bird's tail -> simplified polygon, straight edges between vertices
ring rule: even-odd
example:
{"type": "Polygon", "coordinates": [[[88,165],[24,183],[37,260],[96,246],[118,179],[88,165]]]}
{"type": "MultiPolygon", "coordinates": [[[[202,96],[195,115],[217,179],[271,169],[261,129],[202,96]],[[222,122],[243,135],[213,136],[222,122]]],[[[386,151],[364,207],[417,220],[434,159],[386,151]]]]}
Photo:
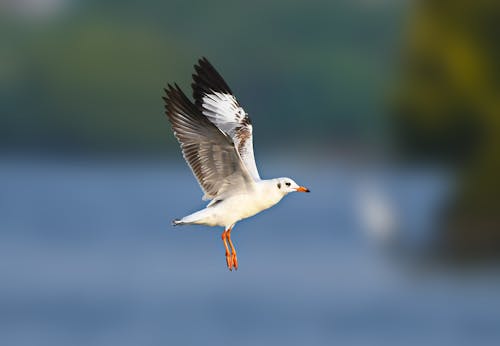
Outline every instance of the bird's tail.
{"type": "Polygon", "coordinates": [[[201,210],[186,216],[180,219],[175,219],[171,222],[173,226],[189,224],[207,224],[205,223],[207,215],[207,213],[211,210],[205,209],[201,210]]]}
{"type": "Polygon", "coordinates": [[[179,219],[175,219],[173,220],[172,221],[172,226],[182,225],[186,223],[179,219]]]}

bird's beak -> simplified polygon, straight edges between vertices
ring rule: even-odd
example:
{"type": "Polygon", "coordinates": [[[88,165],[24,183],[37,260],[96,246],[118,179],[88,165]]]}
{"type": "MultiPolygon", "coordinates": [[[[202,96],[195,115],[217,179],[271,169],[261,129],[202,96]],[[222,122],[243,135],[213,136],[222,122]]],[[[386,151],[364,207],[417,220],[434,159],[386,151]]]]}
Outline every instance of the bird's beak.
{"type": "Polygon", "coordinates": [[[295,189],[297,190],[295,191],[300,192],[310,192],[310,190],[302,186],[299,187],[295,189]]]}

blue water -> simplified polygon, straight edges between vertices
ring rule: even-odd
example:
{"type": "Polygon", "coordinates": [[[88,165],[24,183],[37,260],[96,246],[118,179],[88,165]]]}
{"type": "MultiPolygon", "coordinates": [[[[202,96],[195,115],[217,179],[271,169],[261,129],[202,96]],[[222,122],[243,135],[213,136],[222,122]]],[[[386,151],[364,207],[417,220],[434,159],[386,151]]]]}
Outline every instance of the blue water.
{"type": "Polygon", "coordinates": [[[424,266],[426,248],[432,245],[432,220],[445,191],[446,181],[439,172],[429,171],[353,168],[339,163],[298,166],[285,162],[264,163],[266,176],[290,174],[297,182],[310,188],[313,193],[288,195],[279,205],[251,219],[238,223],[233,233],[241,269],[231,273],[226,268],[220,229],[192,226],[171,228],[170,221],[202,207],[201,193],[193,177],[180,161],[171,162],[131,161],[126,162],[43,160],[3,158],[0,162],[0,345],[288,345],[366,344],[371,345],[500,345],[500,282],[495,268],[461,271],[424,266]],[[360,177],[373,177],[381,183],[397,207],[401,221],[398,245],[388,246],[373,240],[363,232],[356,208],[356,190],[360,177]]]}

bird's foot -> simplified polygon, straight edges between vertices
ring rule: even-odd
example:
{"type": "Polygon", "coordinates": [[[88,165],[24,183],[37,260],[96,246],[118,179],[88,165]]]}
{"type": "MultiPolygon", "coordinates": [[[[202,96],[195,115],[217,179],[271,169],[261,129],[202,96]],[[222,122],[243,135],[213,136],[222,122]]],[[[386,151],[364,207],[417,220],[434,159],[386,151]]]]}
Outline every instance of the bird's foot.
{"type": "Polygon", "coordinates": [[[226,253],[226,263],[229,270],[232,271],[233,265],[233,261],[232,257],[233,258],[232,254],[228,253],[226,253]]]}
{"type": "Polygon", "coordinates": [[[236,271],[238,268],[238,262],[236,254],[237,253],[233,253],[231,257],[232,265],[236,271]]]}

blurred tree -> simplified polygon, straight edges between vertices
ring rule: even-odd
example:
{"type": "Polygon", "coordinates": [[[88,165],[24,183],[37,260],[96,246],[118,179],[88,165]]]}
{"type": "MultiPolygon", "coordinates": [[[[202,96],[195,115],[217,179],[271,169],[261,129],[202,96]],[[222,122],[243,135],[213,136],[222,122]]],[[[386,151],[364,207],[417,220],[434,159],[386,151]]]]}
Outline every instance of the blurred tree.
{"type": "Polygon", "coordinates": [[[401,148],[412,157],[443,159],[459,167],[461,181],[457,198],[446,221],[444,241],[453,254],[463,258],[500,255],[500,27],[500,1],[445,0],[441,1],[424,0],[418,2],[410,26],[408,43],[403,62],[403,84],[397,93],[394,110],[395,132],[401,148]]]}
{"type": "Polygon", "coordinates": [[[90,0],[86,1],[67,1],[68,6],[43,18],[17,13],[31,10],[20,6],[18,11],[8,11],[12,7],[0,6],[0,151],[24,149],[29,150],[101,152],[105,151],[163,153],[167,147],[178,155],[177,145],[163,113],[162,89],[167,82],[178,82],[188,93],[192,66],[200,56],[207,56],[223,74],[254,122],[257,147],[271,140],[274,146],[290,146],[288,137],[302,138],[295,145],[323,150],[337,143],[366,141],[385,136],[385,126],[381,122],[383,111],[380,106],[391,65],[390,61],[405,8],[404,2],[379,4],[322,0],[313,3],[294,0],[259,2],[226,2],[215,5],[211,2],[192,0],[90,0]]]}

